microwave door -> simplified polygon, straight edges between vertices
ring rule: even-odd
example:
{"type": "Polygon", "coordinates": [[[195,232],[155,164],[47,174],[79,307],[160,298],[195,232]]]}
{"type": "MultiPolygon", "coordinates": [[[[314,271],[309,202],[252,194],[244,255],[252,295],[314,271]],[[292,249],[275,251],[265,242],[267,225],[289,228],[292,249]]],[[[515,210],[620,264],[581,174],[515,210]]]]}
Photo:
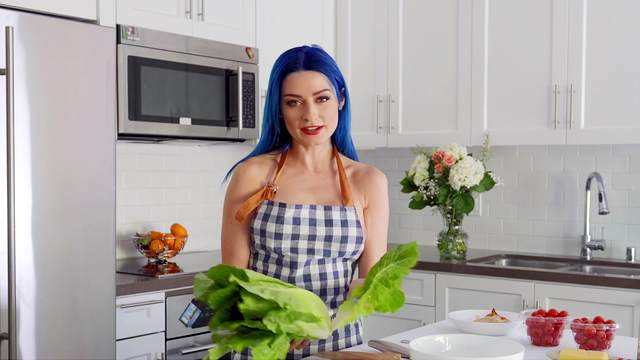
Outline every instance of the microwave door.
{"type": "Polygon", "coordinates": [[[229,98],[228,73],[237,69],[236,62],[180,53],[120,44],[118,48],[119,90],[119,111],[118,130],[120,135],[132,135],[200,138],[239,139],[239,130],[229,119],[229,98]]]}

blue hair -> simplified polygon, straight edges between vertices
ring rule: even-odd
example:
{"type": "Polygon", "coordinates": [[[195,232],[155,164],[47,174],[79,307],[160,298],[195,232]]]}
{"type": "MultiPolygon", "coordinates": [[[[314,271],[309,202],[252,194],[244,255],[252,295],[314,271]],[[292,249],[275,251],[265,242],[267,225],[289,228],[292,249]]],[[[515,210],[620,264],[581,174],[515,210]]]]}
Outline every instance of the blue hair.
{"type": "Polygon", "coordinates": [[[281,151],[287,149],[291,144],[292,139],[285,125],[281,110],[281,91],[284,80],[289,74],[299,71],[316,71],[322,73],[328,78],[336,92],[336,98],[340,101],[344,100],[344,104],[339,112],[337,127],[331,138],[332,142],[340,153],[353,160],[358,161],[358,155],[351,136],[351,119],[349,93],[343,76],[338,66],[333,58],[319,46],[315,45],[308,46],[304,45],[290,49],[281,54],[275,62],[271,71],[265,103],[261,135],[255,148],[245,157],[232,166],[224,178],[225,183],[237,165],[250,158],[277,150],[281,151]]]}

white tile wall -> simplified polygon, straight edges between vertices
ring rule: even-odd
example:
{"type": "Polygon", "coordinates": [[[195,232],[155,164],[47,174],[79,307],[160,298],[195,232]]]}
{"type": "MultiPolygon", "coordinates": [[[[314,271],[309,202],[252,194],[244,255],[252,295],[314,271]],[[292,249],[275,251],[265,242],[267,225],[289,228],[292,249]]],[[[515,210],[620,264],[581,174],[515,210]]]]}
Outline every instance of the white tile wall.
{"type": "MultiPolygon", "coordinates": [[[[484,194],[476,201],[481,205],[464,221],[464,227],[469,234],[471,247],[511,251],[515,250],[573,255],[579,255],[580,239],[583,231],[584,185],[589,171],[598,170],[603,176],[612,214],[598,217],[594,209],[591,217],[593,225],[592,234],[599,238],[602,231],[607,242],[606,252],[595,255],[619,258],[624,258],[626,246],[640,247],[640,145],[555,145],[551,146],[511,146],[495,147],[489,165],[500,177],[505,185],[484,194]]],[[[399,242],[417,241],[421,244],[434,245],[436,234],[442,226],[440,219],[427,208],[417,211],[408,209],[409,195],[401,193],[399,182],[414,159],[410,148],[402,149],[380,149],[360,151],[361,161],[375,166],[385,172],[388,177],[391,209],[390,241],[399,242]]]]}
{"type": "Polygon", "coordinates": [[[226,187],[222,185],[223,177],[232,165],[251,150],[253,146],[240,144],[184,143],[154,144],[146,143],[117,142],[117,258],[139,256],[129,237],[137,231],[146,231],[152,229],[168,232],[171,224],[178,221],[189,230],[190,235],[183,251],[194,251],[219,249],[222,205],[226,187]]]}

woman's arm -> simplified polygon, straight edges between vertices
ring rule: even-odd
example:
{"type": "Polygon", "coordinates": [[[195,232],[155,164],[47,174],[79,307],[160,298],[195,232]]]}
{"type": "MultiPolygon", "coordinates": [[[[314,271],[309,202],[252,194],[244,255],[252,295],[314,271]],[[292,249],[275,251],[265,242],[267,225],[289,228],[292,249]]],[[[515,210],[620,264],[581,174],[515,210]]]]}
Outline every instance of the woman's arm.
{"type": "Polygon", "coordinates": [[[384,173],[374,167],[368,166],[363,177],[365,204],[363,211],[364,220],[366,228],[366,232],[365,247],[359,261],[359,278],[365,278],[373,265],[386,253],[388,232],[389,214],[388,182],[384,173]]]}
{"type": "Polygon", "coordinates": [[[229,183],[226,193],[224,202],[222,222],[221,242],[222,264],[243,268],[249,267],[250,245],[250,237],[249,222],[252,217],[248,217],[242,224],[235,219],[235,215],[239,207],[251,196],[261,189],[263,185],[261,179],[265,179],[266,171],[264,174],[259,163],[256,159],[249,159],[237,166],[229,183]]]}

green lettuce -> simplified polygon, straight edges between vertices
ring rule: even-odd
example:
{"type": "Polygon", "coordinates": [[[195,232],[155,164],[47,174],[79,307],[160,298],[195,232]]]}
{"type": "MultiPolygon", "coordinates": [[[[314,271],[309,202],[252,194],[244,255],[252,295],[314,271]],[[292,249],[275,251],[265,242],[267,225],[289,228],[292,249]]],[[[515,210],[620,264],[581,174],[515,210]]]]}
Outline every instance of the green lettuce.
{"type": "Polygon", "coordinates": [[[383,313],[398,311],[404,305],[404,295],[401,289],[402,280],[416,263],[418,256],[417,244],[413,243],[400,245],[389,251],[373,266],[362,285],[351,289],[347,298],[339,308],[336,318],[332,321],[325,303],[315,294],[307,290],[257,272],[225,265],[214,266],[206,274],[197,274],[194,280],[194,296],[212,309],[214,314],[209,323],[213,340],[216,346],[209,351],[209,359],[217,359],[232,350],[238,352],[251,347],[253,359],[260,360],[285,359],[291,340],[313,339],[326,339],[335,330],[361,317],[369,315],[374,312],[383,313]]]}

